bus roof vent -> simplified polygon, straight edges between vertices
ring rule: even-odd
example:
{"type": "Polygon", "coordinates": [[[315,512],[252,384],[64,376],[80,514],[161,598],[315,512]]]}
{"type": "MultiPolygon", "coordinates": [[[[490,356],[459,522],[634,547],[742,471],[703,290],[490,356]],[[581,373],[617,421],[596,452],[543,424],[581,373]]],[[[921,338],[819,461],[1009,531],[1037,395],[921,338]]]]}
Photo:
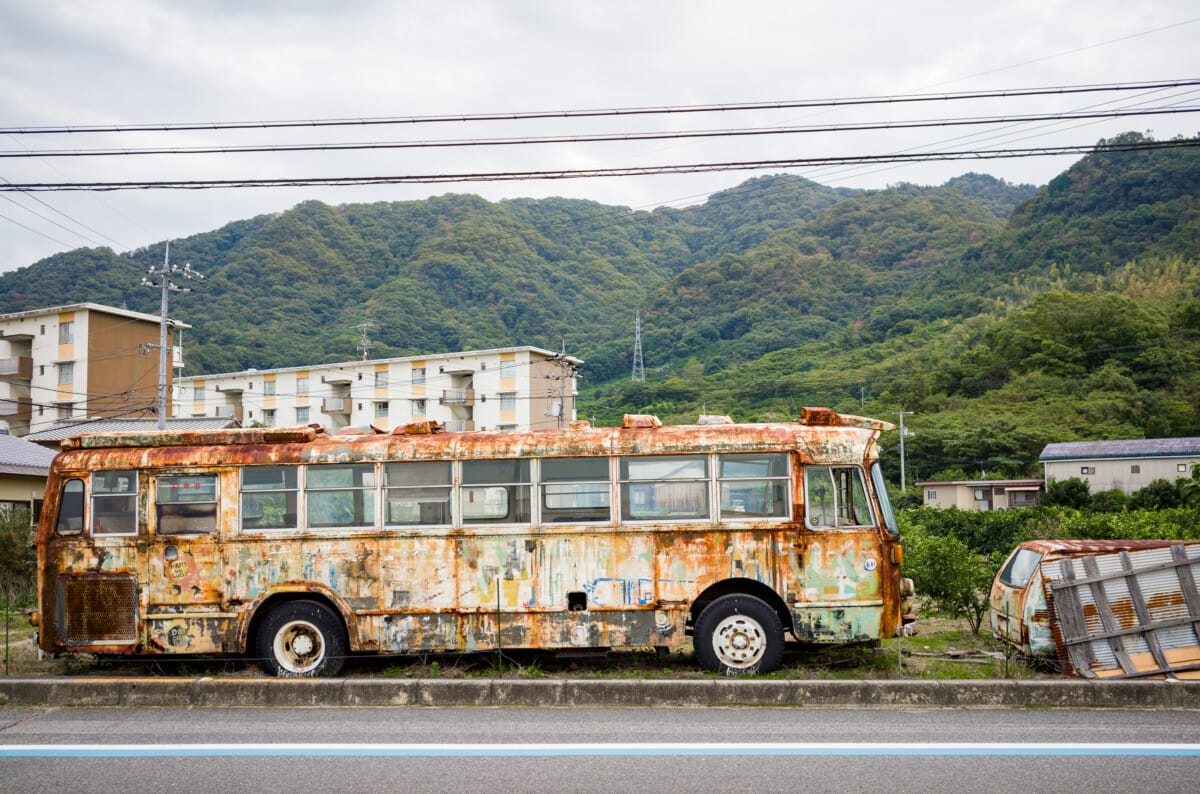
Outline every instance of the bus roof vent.
{"type": "Polygon", "coordinates": [[[811,426],[841,426],[841,418],[839,414],[829,408],[817,407],[805,407],[801,409],[800,423],[811,426]]]}
{"type": "Polygon", "coordinates": [[[697,421],[697,425],[730,425],[735,424],[731,417],[724,415],[720,415],[700,414],[697,421]]]}
{"type": "Polygon", "coordinates": [[[445,426],[444,424],[433,420],[426,420],[398,426],[392,431],[392,434],[399,435],[425,435],[443,433],[445,426]]]}
{"type": "Polygon", "coordinates": [[[656,415],[638,414],[626,414],[623,419],[622,426],[624,429],[645,428],[655,428],[663,426],[661,421],[656,415]]]}
{"type": "Polygon", "coordinates": [[[359,425],[342,427],[337,431],[336,435],[340,436],[361,435],[367,435],[384,434],[385,431],[373,425],[369,424],[367,425],[359,425]]]}
{"type": "Polygon", "coordinates": [[[589,429],[593,426],[589,420],[574,420],[569,423],[568,428],[571,430],[585,430],[589,429]]]}

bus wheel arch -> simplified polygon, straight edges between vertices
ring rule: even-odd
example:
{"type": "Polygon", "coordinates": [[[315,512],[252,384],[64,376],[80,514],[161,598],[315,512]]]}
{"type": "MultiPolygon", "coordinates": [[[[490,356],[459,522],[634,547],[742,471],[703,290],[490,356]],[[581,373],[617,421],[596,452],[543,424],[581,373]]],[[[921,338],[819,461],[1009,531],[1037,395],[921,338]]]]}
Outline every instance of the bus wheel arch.
{"type": "Polygon", "coordinates": [[[249,627],[246,646],[262,670],[269,675],[283,677],[334,676],[341,670],[350,648],[350,640],[346,620],[337,606],[317,593],[283,593],[266,600],[256,610],[249,627]]]}
{"type": "Polygon", "coordinates": [[[697,661],[708,670],[728,675],[739,675],[770,672],[781,665],[785,641],[785,631],[792,631],[791,616],[782,600],[766,586],[752,580],[727,580],[708,589],[694,602],[691,610],[694,645],[697,661]]]}

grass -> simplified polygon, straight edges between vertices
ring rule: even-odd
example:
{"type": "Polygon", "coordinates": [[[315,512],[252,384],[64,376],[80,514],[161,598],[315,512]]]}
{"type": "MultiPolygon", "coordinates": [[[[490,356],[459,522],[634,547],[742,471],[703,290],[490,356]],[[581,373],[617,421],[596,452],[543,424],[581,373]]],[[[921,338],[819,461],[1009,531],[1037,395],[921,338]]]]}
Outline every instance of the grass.
{"type": "MultiPolygon", "coordinates": [[[[933,617],[922,617],[918,635],[884,641],[876,646],[789,647],[780,670],[757,677],[770,680],[857,679],[911,679],[940,680],[1057,677],[1014,659],[1006,659],[1002,648],[987,634],[972,634],[965,622],[933,617]]],[[[690,648],[676,649],[664,655],[647,648],[580,654],[506,650],[501,658],[495,653],[363,656],[347,663],[343,676],[418,679],[523,679],[568,678],[603,680],[636,679],[707,679],[715,676],[697,665],[690,648]]],[[[4,653],[7,674],[17,676],[56,676],[108,675],[257,677],[261,674],[256,667],[241,660],[188,657],[98,658],[85,655],[38,660],[31,627],[19,614],[10,620],[9,641],[4,653]]]]}

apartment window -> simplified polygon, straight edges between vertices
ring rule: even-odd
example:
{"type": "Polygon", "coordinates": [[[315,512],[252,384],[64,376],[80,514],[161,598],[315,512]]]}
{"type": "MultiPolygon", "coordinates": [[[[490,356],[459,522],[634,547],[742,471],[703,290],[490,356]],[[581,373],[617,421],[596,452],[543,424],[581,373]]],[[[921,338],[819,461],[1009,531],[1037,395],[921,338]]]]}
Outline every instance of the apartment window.
{"type": "Polygon", "coordinates": [[[264,409],[262,413],[262,423],[268,426],[274,426],[276,422],[276,409],[264,409]]]}
{"type": "Polygon", "coordinates": [[[67,419],[73,417],[73,405],[69,403],[61,403],[56,405],[56,417],[59,419],[67,419]]]}
{"type": "Polygon", "coordinates": [[[389,526],[420,525],[447,525],[451,523],[451,498],[452,488],[451,465],[447,460],[426,462],[396,462],[384,464],[385,510],[385,523],[389,526]]]}
{"type": "MultiPolygon", "coordinates": [[[[499,431],[513,431],[517,429],[517,424],[500,424],[495,428],[499,431]]],[[[479,428],[482,430],[487,428],[479,428]]]]}
{"type": "Polygon", "coordinates": [[[73,362],[63,362],[58,364],[58,381],[59,385],[69,385],[74,383],[74,366],[73,362]]]}
{"type": "Polygon", "coordinates": [[[388,371],[376,371],[374,374],[374,384],[375,388],[386,388],[388,385],[388,371]]]}
{"type": "Polygon", "coordinates": [[[427,403],[425,399],[417,399],[412,401],[412,416],[425,416],[427,411],[427,403]]]}
{"type": "Polygon", "coordinates": [[[74,342],[74,322],[72,321],[61,322],[59,326],[59,344],[70,344],[74,342]]]}
{"type": "Polygon", "coordinates": [[[205,386],[202,385],[194,387],[194,402],[203,403],[206,398],[205,386]]]}
{"type": "Polygon", "coordinates": [[[374,418],[387,418],[389,413],[389,403],[386,401],[377,401],[373,403],[374,409],[374,418]]]}
{"type": "Polygon", "coordinates": [[[787,517],[789,513],[788,487],[789,479],[787,453],[770,453],[766,454],[732,454],[719,456],[719,487],[721,516],[728,519],[770,517],[787,517]]]}
{"type": "Polygon", "coordinates": [[[1185,463],[1177,464],[1177,473],[1187,473],[1188,469],[1188,465],[1185,463]]]}
{"type": "Polygon", "coordinates": [[[516,392],[505,392],[499,394],[500,402],[500,410],[516,410],[516,392]]]}
{"type": "Polygon", "coordinates": [[[932,502],[937,500],[937,490],[926,490],[926,502],[932,502]]]}
{"type": "Polygon", "coordinates": [[[295,412],[296,420],[297,424],[304,424],[309,422],[309,407],[305,406],[301,407],[296,407],[295,412]]]}
{"type": "Polygon", "coordinates": [[[496,460],[466,461],[462,463],[461,513],[464,523],[471,524],[490,523],[528,523],[531,519],[531,496],[530,461],[526,459],[516,460],[496,460]]]}
{"type": "Polygon", "coordinates": [[[411,382],[414,384],[424,384],[426,381],[426,367],[412,367],[411,382]]]}
{"type": "Polygon", "coordinates": [[[516,377],[516,360],[501,360],[499,368],[499,378],[512,378],[516,377]]]}
{"type": "Polygon", "coordinates": [[[628,520],[648,520],[701,519],[709,516],[708,458],[704,456],[657,456],[652,457],[620,459],[620,490],[622,515],[628,520]]]}
{"type": "Polygon", "coordinates": [[[1140,474],[1140,465],[1136,464],[1131,464],[1131,474],[1140,474]]]}
{"type": "Polygon", "coordinates": [[[161,535],[194,534],[206,534],[215,531],[217,512],[217,478],[215,474],[181,476],[161,476],[157,478],[156,499],[157,533],[161,535]]]}
{"type": "Polygon", "coordinates": [[[297,394],[309,394],[309,380],[306,376],[302,378],[297,378],[295,390],[297,394]]]}
{"type": "Polygon", "coordinates": [[[307,524],[309,528],[332,527],[358,527],[375,526],[375,468],[373,464],[335,464],[309,466],[306,471],[305,491],[307,504],[307,524]]]}
{"type": "Polygon", "coordinates": [[[297,468],[292,466],[255,466],[242,468],[241,485],[241,529],[296,529],[298,510],[297,468]]]}
{"type": "Polygon", "coordinates": [[[276,382],[273,380],[266,380],[263,385],[263,391],[264,395],[271,396],[276,394],[276,382]]]}
{"type": "Polygon", "coordinates": [[[1081,469],[1081,475],[1095,475],[1095,467],[1082,466],[1081,469]]]}

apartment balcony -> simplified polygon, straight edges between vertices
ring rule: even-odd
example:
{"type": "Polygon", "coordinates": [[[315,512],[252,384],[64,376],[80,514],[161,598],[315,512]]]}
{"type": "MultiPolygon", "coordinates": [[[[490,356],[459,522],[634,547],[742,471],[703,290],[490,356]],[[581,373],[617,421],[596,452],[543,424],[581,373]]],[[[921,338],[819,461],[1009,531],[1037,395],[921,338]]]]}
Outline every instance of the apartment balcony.
{"type": "Polygon", "coordinates": [[[32,379],[33,361],[32,357],[24,356],[18,356],[2,359],[0,359],[0,376],[24,380],[28,380],[32,379]]]}
{"type": "Polygon", "coordinates": [[[352,410],[352,400],[348,398],[333,398],[322,398],[322,412],[329,414],[350,414],[352,410]]]}
{"type": "Polygon", "coordinates": [[[475,430],[475,422],[468,420],[448,420],[443,423],[445,432],[469,432],[475,430]]]}
{"type": "Polygon", "coordinates": [[[447,389],[443,390],[442,395],[439,401],[441,405],[447,405],[470,406],[474,404],[475,400],[475,394],[474,389],[468,388],[464,389],[447,389]]]}
{"type": "Polygon", "coordinates": [[[28,399],[14,399],[6,398],[0,400],[0,417],[12,417],[26,421],[30,420],[32,413],[31,401],[28,399]]]}
{"type": "Polygon", "coordinates": [[[335,372],[326,375],[322,375],[320,379],[322,383],[332,385],[351,385],[354,381],[354,373],[346,372],[335,372]]]}

